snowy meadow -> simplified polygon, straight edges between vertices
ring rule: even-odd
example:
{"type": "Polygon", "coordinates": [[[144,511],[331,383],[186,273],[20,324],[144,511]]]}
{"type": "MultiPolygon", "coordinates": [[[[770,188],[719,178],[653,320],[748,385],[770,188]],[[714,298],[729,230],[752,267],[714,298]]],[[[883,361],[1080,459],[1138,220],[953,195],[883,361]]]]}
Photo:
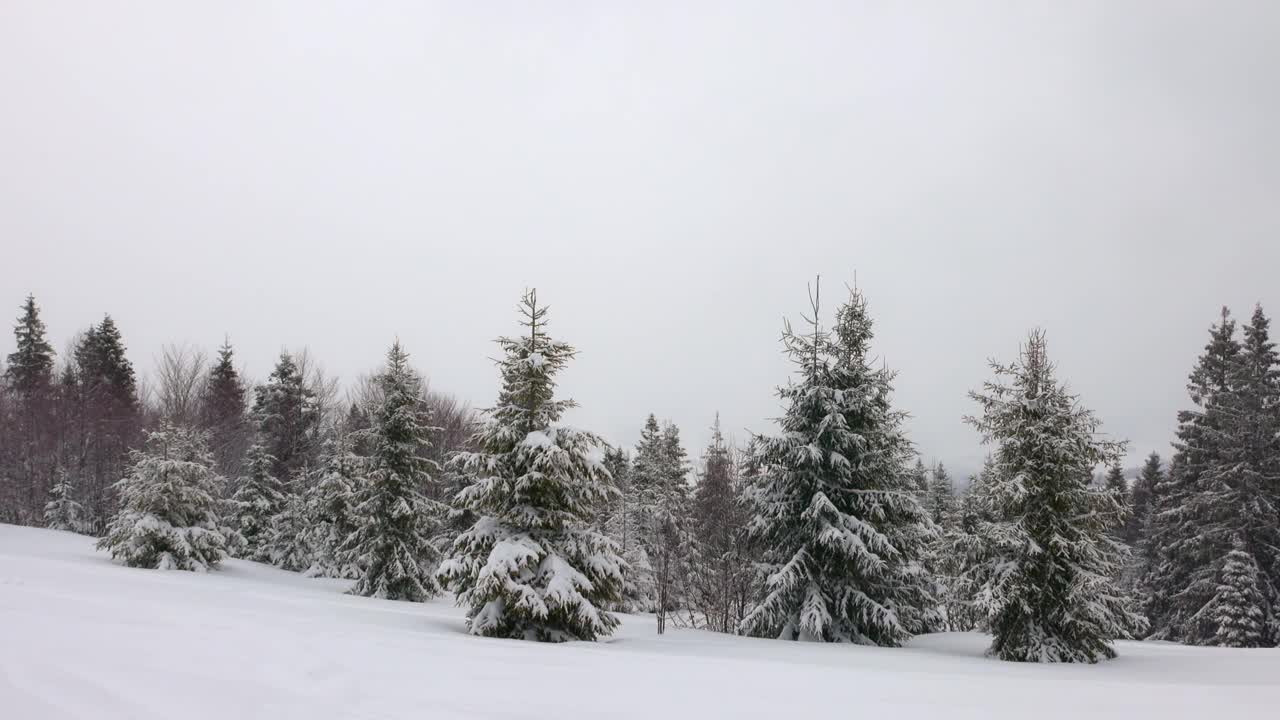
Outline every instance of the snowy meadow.
{"type": "Polygon", "coordinates": [[[554,644],[476,638],[465,634],[463,613],[446,596],[421,604],[346,596],[347,581],[311,579],[259,563],[231,560],[215,573],[160,573],[121,567],[93,548],[93,539],[64,532],[0,525],[0,703],[4,717],[27,720],[276,719],[356,718],[548,718],[839,717],[867,713],[909,718],[1270,718],[1279,700],[1280,650],[1246,651],[1121,641],[1117,660],[1098,665],[1046,665],[1003,663],[983,656],[989,638],[967,632],[919,636],[900,649],[785,643],[680,628],[657,637],[652,616],[625,615],[617,632],[607,642],[554,644]]]}

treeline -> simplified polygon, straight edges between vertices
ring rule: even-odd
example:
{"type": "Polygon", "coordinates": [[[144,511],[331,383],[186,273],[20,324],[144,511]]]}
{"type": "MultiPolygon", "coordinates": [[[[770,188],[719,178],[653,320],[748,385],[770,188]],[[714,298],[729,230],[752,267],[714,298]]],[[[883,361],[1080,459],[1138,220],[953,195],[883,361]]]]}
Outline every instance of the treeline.
{"type": "Polygon", "coordinates": [[[899,645],[916,633],[977,629],[993,634],[992,655],[1018,661],[1090,662],[1113,656],[1112,639],[1145,637],[1237,647],[1276,646],[1280,550],[1280,368],[1260,307],[1240,335],[1225,310],[1190,378],[1191,409],[1179,414],[1178,440],[1168,468],[1154,452],[1132,484],[1119,466],[1126,447],[1101,435],[1099,420],[1056,378],[1043,333],[1031,333],[1013,363],[992,363],[993,378],[972,394],[978,411],[968,419],[992,450],[982,471],[957,490],[941,463],[927,469],[901,427],[906,415],[891,403],[893,373],[868,359],[873,324],[864,297],[853,291],[824,327],[816,287],[803,329],[783,328],[783,348],[794,364],[793,376],[776,390],[785,410],[775,429],[736,446],[724,438],[717,419],[696,471],[673,423],[648,415],[635,448],[619,448],[559,420],[574,401],[555,398],[555,378],[577,351],[545,334],[546,308],[529,292],[520,305],[526,334],[499,340],[502,389],[493,406],[478,414],[445,395],[431,394],[397,342],[380,371],[356,384],[347,403],[309,357],[283,354],[267,381],[251,389],[236,369],[229,344],[206,371],[191,352],[166,351],[152,393],[141,393],[110,317],[83,334],[58,368],[32,299],[25,304],[3,377],[3,505],[4,519],[105,535],[100,545],[131,565],[205,570],[230,554],[316,575],[353,579],[353,594],[419,601],[449,589],[468,610],[468,628],[475,634],[549,641],[596,639],[617,626],[611,611],[654,613],[660,634],[671,624],[794,640],[899,645]]]}

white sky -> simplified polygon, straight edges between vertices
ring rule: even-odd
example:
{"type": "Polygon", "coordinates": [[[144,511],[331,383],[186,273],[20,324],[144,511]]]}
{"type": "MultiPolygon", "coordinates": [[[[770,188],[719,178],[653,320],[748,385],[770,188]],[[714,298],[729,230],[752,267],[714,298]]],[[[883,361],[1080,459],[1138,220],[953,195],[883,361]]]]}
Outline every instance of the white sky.
{"type": "Polygon", "coordinates": [[[281,346],[310,345],[330,371],[349,378],[376,365],[397,333],[436,386],[485,406],[497,390],[490,339],[514,330],[514,305],[526,285],[552,304],[553,329],[582,350],[562,386],[584,405],[570,420],[621,442],[634,442],[647,412],[676,420],[696,457],[716,409],[740,440],[779,412],[771,389],[789,373],[777,341],[782,318],[806,310],[805,284],[821,272],[830,309],[855,271],[879,325],[875,350],[899,373],[897,397],[921,452],[969,470],[983,454],[960,416],[975,409],[965,394],[987,377],[986,357],[1012,358],[1028,328],[1044,326],[1061,373],[1137,455],[1166,447],[1187,374],[1222,303],[1246,318],[1256,300],[1280,314],[1280,4],[1272,2],[1087,2],[583,3],[79,2],[7,0],[0,8],[0,305],[16,310],[26,292],[36,292],[57,345],[108,310],[115,316],[142,372],[163,342],[186,340],[214,348],[228,332],[252,375],[264,377],[281,346]]]}

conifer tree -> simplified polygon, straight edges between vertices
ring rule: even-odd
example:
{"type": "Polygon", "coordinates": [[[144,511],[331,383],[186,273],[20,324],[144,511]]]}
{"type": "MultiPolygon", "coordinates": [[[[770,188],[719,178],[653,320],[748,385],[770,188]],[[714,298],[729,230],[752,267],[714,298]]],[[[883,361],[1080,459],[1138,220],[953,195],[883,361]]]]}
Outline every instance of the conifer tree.
{"type": "Polygon", "coordinates": [[[939,461],[935,466],[927,482],[927,492],[923,505],[931,521],[940,527],[949,522],[949,518],[954,510],[954,492],[951,480],[943,464],[939,461]]]}
{"type": "Polygon", "coordinates": [[[107,314],[101,322],[84,333],[75,351],[77,389],[79,394],[82,426],[80,475],[85,482],[86,503],[93,514],[104,515],[110,510],[114,501],[110,494],[110,484],[124,473],[130,450],[140,438],[142,420],[134,370],[128,358],[121,334],[112,317],[107,314]]]}
{"type": "MultiPolygon", "coordinates": [[[[1139,475],[1132,487],[1129,500],[1131,512],[1125,526],[1124,540],[1136,548],[1140,546],[1145,528],[1149,519],[1152,497],[1156,487],[1163,479],[1163,470],[1159,453],[1152,452],[1147,458],[1139,475]]],[[[1145,557],[1145,550],[1139,549],[1140,553],[1145,557]]]]}
{"type": "Polygon", "coordinates": [[[308,576],[353,579],[360,577],[361,568],[354,558],[343,549],[346,542],[358,529],[362,521],[357,513],[356,496],[364,481],[364,460],[352,452],[352,437],[348,435],[327,442],[322,454],[323,464],[318,479],[307,492],[307,505],[312,524],[308,537],[308,543],[313,552],[312,562],[307,571],[308,576]]]}
{"type": "Polygon", "coordinates": [[[246,388],[234,363],[234,352],[228,338],[219,349],[217,361],[209,371],[204,390],[201,407],[201,425],[209,435],[211,448],[218,471],[226,477],[239,477],[248,446],[252,441],[252,434],[246,413],[246,388]]]}
{"type": "Polygon", "coordinates": [[[1236,536],[1257,566],[1265,644],[1272,645],[1280,638],[1280,623],[1275,612],[1277,553],[1280,541],[1275,484],[1280,475],[1277,469],[1277,421],[1275,409],[1280,390],[1276,353],[1267,333],[1269,322],[1259,307],[1245,330],[1243,345],[1235,338],[1235,324],[1224,307],[1221,322],[1212,328],[1210,341],[1192,373],[1188,387],[1195,409],[1179,412],[1178,443],[1166,480],[1156,486],[1150,529],[1143,543],[1154,555],[1143,584],[1149,596],[1148,606],[1155,622],[1153,637],[1195,644],[1218,643],[1217,614],[1208,610],[1217,595],[1236,536]]]}
{"type": "Polygon", "coordinates": [[[1111,534],[1124,541],[1124,531],[1132,512],[1130,505],[1130,497],[1128,485],[1118,459],[1112,463],[1107,472],[1102,486],[1117,499],[1117,519],[1111,534]]]}
{"type": "Polygon", "coordinates": [[[1202,611],[1216,629],[1213,644],[1225,647],[1248,648],[1264,647],[1268,645],[1266,621],[1264,608],[1268,605],[1258,584],[1260,572],[1253,555],[1247,552],[1239,535],[1233,538],[1233,547],[1226,557],[1220,575],[1220,581],[1215,595],[1202,611]]]}
{"type": "Polygon", "coordinates": [[[621,600],[625,566],[614,543],[591,527],[591,511],[617,492],[608,480],[603,461],[605,443],[596,435],[559,424],[562,414],[576,403],[554,398],[556,376],[577,353],[570,345],[551,339],[545,332],[547,307],[539,306],[534,290],[524,295],[520,308],[526,335],[498,340],[504,356],[498,363],[503,382],[496,406],[485,411],[485,420],[473,439],[478,450],[458,453],[454,461],[474,479],[456,500],[479,516],[474,526],[455,540],[450,558],[441,566],[440,575],[467,608],[468,631],[476,635],[544,641],[591,640],[611,634],[619,620],[602,608],[621,600]]]}
{"type": "Polygon", "coordinates": [[[939,621],[922,560],[934,529],[919,504],[908,464],[914,453],[900,426],[904,416],[890,404],[892,372],[872,367],[868,356],[872,325],[863,298],[856,290],[838,311],[834,336],[819,325],[817,291],[811,297],[813,313],[807,335],[785,327],[782,343],[799,370],[799,379],[777,390],[786,407],[777,436],[757,438],[756,459],[762,471],[752,493],[755,516],[749,528],[767,573],[762,599],[743,620],[744,629],[754,635],[785,639],[899,646],[915,633],[929,630],[939,621]]]}
{"type": "Polygon", "coordinates": [[[248,450],[245,462],[246,475],[241,478],[229,504],[232,508],[233,522],[243,540],[243,547],[234,548],[239,557],[265,562],[271,562],[272,525],[274,518],[284,510],[288,502],[282,482],[272,473],[276,463],[262,444],[255,443],[248,450]]]}
{"type": "Polygon", "coordinates": [[[1099,421],[1055,379],[1042,332],[1033,332],[1018,361],[1009,365],[991,363],[997,378],[984,384],[984,390],[970,394],[982,406],[982,416],[966,419],[982,433],[985,442],[995,444],[995,474],[984,483],[983,494],[994,520],[978,523],[988,564],[980,598],[994,640],[989,652],[998,659],[1028,662],[1092,662],[1116,656],[1110,641],[1131,636],[1145,629],[1145,619],[1132,611],[1115,578],[1125,558],[1126,547],[1108,534],[1121,519],[1117,495],[1086,480],[1090,467],[1118,459],[1123,446],[1098,436],[1099,421]]]}
{"type": "Polygon", "coordinates": [[[272,475],[284,481],[290,481],[305,468],[312,457],[319,420],[318,408],[315,393],[306,384],[303,374],[293,356],[283,351],[266,384],[257,388],[253,414],[258,424],[259,440],[265,447],[266,452],[273,457],[272,475]]]}
{"type": "Polygon", "coordinates": [[[917,458],[915,465],[912,472],[912,483],[916,489],[918,499],[922,505],[926,505],[929,492],[929,474],[927,469],[921,458],[917,458]]]}
{"type": "Polygon", "coordinates": [[[50,529],[82,533],[89,531],[88,524],[85,520],[83,506],[74,499],[74,488],[65,469],[59,468],[56,474],[57,479],[50,491],[50,498],[44,509],[45,526],[50,529]]]}
{"type": "Polygon", "coordinates": [[[685,523],[688,512],[689,497],[687,481],[687,455],[680,442],[678,427],[668,421],[663,427],[658,446],[653,490],[654,494],[650,559],[653,565],[656,595],[655,607],[658,634],[665,632],[668,614],[679,609],[685,601],[684,591],[688,568],[687,562],[692,551],[690,538],[685,523]]]}
{"type": "Polygon", "coordinates": [[[372,429],[373,453],[369,460],[368,478],[357,489],[355,513],[360,523],[341,550],[363,571],[350,592],[357,595],[420,602],[439,594],[440,588],[434,575],[440,552],[432,543],[441,510],[423,496],[419,488],[429,485],[438,466],[418,453],[427,443],[428,424],[419,404],[422,391],[420,378],[409,364],[409,357],[397,340],[388,352],[386,366],[378,378],[382,398],[372,429]]]}
{"type": "Polygon", "coordinates": [[[54,480],[53,474],[56,461],[54,415],[54,352],[46,337],[46,330],[33,296],[29,295],[22,307],[22,313],[14,329],[16,348],[7,358],[3,374],[6,394],[12,409],[7,450],[13,455],[11,461],[0,465],[0,478],[9,473],[11,479],[22,486],[16,489],[24,509],[35,510],[39,508],[39,500],[54,480]]]}
{"type": "Polygon", "coordinates": [[[8,384],[9,391],[19,402],[28,403],[48,393],[53,385],[54,351],[47,339],[45,325],[39,315],[39,309],[32,295],[28,295],[22,307],[22,314],[15,327],[16,350],[8,355],[3,375],[8,384]]]}
{"type": "Polygon", "coordinates": [[[269,536],[265,550],[266,559],[274,565],[289,571],[307,571],[312,565],[314,556],[309,542],[312,519],[304,496],[300,491],[286,494],[283,509],[272,518],[269,536]]]}
{"type": "Polygon", "coordinates": [[[220,523],[214,491],[219,483],[202,435],[198,432],[167,425],[148,435],[145,449],[131,453],[133,464],[129,475],[116,484],[121,506],[98,545],[129,566],[155,569],[205,571],[215,567],[226,555],[228,529],[220,523]]]}

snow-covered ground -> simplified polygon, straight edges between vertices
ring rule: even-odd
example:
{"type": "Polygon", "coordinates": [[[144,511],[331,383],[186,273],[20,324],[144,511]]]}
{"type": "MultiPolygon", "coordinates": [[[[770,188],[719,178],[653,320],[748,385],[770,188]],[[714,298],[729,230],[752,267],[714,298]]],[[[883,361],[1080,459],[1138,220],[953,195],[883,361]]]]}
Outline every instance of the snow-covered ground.
{"type": "Polygon", "coordinates": [[[1121,642],[1119,660],[1094,666],[1040,666],[1003,663],[982,657],[987,638],[972,633],[922,636],[903,649],[798,644],[678,630],[658,638],[652,617],[628,616],[616,636],[607,642],[550,645],[476,638],[464,634],[461,612],[448,601],[409,604],[345,596],[343,582],[313,580],[258,564],[231,560],[221,571],[205,574],[135,570],[115,565],[84,536],[0,524],[0,719],[13,720],[56,718],[124,719],[403,718],[438,720],[453,718],[824,718],[1196,718],[1200,720],[1280,717],[1280,650],[1241,651],[1121,642]]]}

